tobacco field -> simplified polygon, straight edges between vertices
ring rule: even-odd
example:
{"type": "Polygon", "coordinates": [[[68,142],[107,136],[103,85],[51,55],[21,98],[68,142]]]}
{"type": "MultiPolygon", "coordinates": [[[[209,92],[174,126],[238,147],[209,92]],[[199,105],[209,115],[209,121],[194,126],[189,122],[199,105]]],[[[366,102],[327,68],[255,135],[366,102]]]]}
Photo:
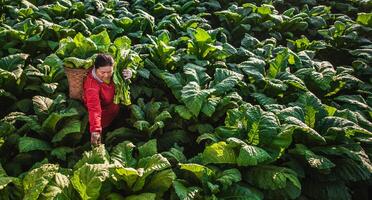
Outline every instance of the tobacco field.
{"type": "Polygon", "coordinates": [[[371,199],[372,177],[372,0],[127,0],[0,0],[0,200],[162,200],[286,200],[364,200],[371,199]],[[90,68],[96,53],[110,53],[115,59],[114,81],[116,85],[115,103],[121,104],[121,113],[103,133],[103,145],[91,148],[87,110],[81,101],[69,98],[69,88],[64,68],[90,68]],[[131,81],[123,81],[120,71],[125,68],[133,71],[131,81]]]}

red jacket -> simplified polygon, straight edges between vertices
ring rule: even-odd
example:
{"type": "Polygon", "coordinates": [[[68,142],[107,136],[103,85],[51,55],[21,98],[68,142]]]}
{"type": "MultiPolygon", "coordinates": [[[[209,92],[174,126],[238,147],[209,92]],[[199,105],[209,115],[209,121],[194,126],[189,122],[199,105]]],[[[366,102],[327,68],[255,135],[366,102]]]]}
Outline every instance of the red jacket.
{"type": "Polygon", "coordinates": [[[107,127],[117,115],[119,111],[119,105],[113,103],[113,99],[115,94],[115,89],[114,84],[112,80],[109,84],[103,82],[99,82],[99,80],[95,79],[92,73],[93,69],[89,71],[87,76],[84,81],[83,88],[83,96],[82,98],[84,103],[87,108],[89,115],[90,132],[100,132],[101,134],[103,128],[107,127]]]}

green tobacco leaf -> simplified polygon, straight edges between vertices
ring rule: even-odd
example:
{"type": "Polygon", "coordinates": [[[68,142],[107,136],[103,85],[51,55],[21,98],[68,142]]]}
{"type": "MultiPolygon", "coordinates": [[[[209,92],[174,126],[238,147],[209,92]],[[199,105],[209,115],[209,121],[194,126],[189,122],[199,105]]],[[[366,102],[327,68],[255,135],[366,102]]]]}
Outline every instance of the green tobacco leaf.
{"type": "Polygon", "coordinates": [[[177,180],[173,181],[173,187],[177,195],[180,200],[197,199],[197,197],[201,194],[198,194],[202,192],[202,189],[198,187],[186,187],[180,180],[177,180]]]}
{"type": "Polygon", "coordinates": [[[304,121],[310,128],[314,128],[316,124],[316,122],[325,117],[327,112],[326,111],[321,101],[316,96],[309,92],[307,92],[300,96],[295,104],[302,108],[303,112],[304,110],[305,117],[304,121]]]}
{"type": "Polygon", "coordinates": [[[236,162],[236,156],[234,151],[232,147],[227,144],[223,141],[221,142],[215,143],[206,147],[202,155],[203,156],[203,160],[205,164],[211,163],[220,164],[235,164],[236,162]]]}
{"type": "Polygon", "coordinates": [[[63,140],[63,138],[70,134],[79,133],[81,132],[81,124],[80,120],[74,119],[73,120],[69,120],[60,131],[59,130],[57,134],[55,134],[52,140],[53,143],[59,142],[63,140]]]}
{"type": "Polygon", "coordinates": [[[229,169],[224,171],[221,173],[217,174],[216,179],[216,181],[220,183],[222,186],[223,190],[225,190],[231,187],[232,184],[239,182],[242,180],[241,174],[239,170],[234,168],[233,169],[229,169]]]}
{"type": "Polygon", "coordinates": [[[111,43],[109,35],[106,30],[100,33],[95,35],[91,35],[90,37],[93,42],[94,42],[97,47],[97,50],[100,52],[107,52],[111,43]]]}
{"type": "Polygon", "coordinates": [[[293,171],[287,168],[275,166],[267,165],[262,166],[258,166],[251,169],[246,175],[247,181],[252,184],[262,189],[267,190],[282,190],[289,193],[287,194],[293,198],[298,197],[301,193],[301,184],[297,177],[297,174],[293,171]]]}
{"type": "Polygon", "coordinates": [[[106,164],[84,164],[84,165],[75,171],[74,170],[74,174],[71,179],[73,186],[80,195],[80,197],[84,200],[94,199],[98,199],[98,198],[100,194],[100,190],[102,186],[102,182],[106,180],[107,179],[109,175],[109,171],[106,164]]]}
{"type": "Polygon", "coordinates": [[[6,172],[5,171],[2,167],[0,163],[0,191],[6,188],[9,183],[14,183],[16,185],[20,185],[21,181],[21,180],[15,177],[11,177],[7,176],[6,172]]]}
{"type": "Polygon", "coordinates": [[[243,71],[244,74],[248,75],[249,78],[251,78],[256,81],[261,80],[263,80],[265,76],[265,68],[266,64],[264,60],[258,59],[259,58],[250,57],[248,60],[241,63],[237,66],[243,71]]]}
{"type": "Polygon", "coordinates": [[[79,169],[80,168],[85,164],[109,164],[109,157],[108,153],[105,148],[104,145],[100,145],[100,146],[94,148],[90,151],[84,152],[82,158],[75,164],[74,169],[75,170],[79,169]]]}
{"type": "Polygon", "coordinates": [[[3,56],[0,60],[0,63],[1,69],[6,70],[10,72],[20,68],[23,68],[25,63],[25,61],[28,57],[30,55],[26,54],[22,54],[22,53],[20,54],[15,54],[4,57],[3,56]]]}
{"type": "Polygon", "coordinates": [[[23,136],[25,137],[21,137],[19,140],[18,146],[19,152],[23,153],[37,150],[46,151],[52,150],[51,149],[51,147],[49,143],[45,141],[35,138],[29,137],[23,136]]]}
{"type": "Polygon", "coordinates": [[[184,66],[184,73],[186,76],[187,82],[189,82],[193,81],[199,83],[197,84],[202,86],[204,85],[210,81],[211,77],[206,73],[206,69],[203,67],[193,64],[190,63],[184,66]]]}
{"type": "Polygon", "coordinates": [[[125,141],[121,143],[114,147],[111,153],[111,159],[114,163],[116,162],[121,164],[124,166],[128,167],[132,167],[136,166],[137,162],[133,157],[133,152],[135,145],[132,143],[128,141],[125,141]]]}
{"type": "Polygon", "coordinates": [[[198,164],[190,163],[186,163],[184,164],[180,163],[179,165],[181,169],[192,172],[197,178],[201,181],[207,177],[212,177],[214,175],[214,171],[205,166],[198,164]]]}
{"type": "Polygon", "coordinates": [[[67,154],[74,152],[74,149],[70,147],[56,147],[58,148],[54,148],[51,152],[51,155],[57,157],[58,159],[66,161],[66,158],[67,154]]]}
{"type": "Polygon", "coordinates": [[[125,198],[124,200],[155,200],[156,198],[156,194],[152,193],[141,193],[143,194],[136,195],[132,195],[125,198]]]}
{"type": "Polygon", "coordinates": [[[221,192],[221,193],[218,197],[218,199],[225,200],[235,199],[236,200],[261,200],[265,199],[262,197],[264,196],[260,191],[249,186],[244,186],[236,184],[234,184],[225,191],[221,192]]]}
{"type": "Polygon", "coordinates": [[[147,177],[153,173],[155,173],[166,169],[170,167],[172,167],[171,166],[168,160],[160,154],[156,154],[150,157],[140,159],[138,163],[137,168],[142,168],[144,169],[143,174],[136,182],[134,186],[133,187],[133,191],[138,191],[142,189],[144,187],[145,183],[147,177]]]}
{"type": "Polygon", "coordinates": [[[185,86],[184,86],[181,92],[182,94],[182,100],[185,104],[188,109],[195,115],[193,116],[198,116],[201,109],[209,94],[216,90],[212,89],[202,89],[197,83],[193,81],[194,82],[190,82],[185,86]]]}
{"type": "Polygon", "coordinates": [[[321,170],[328,170],[336,166],[335,164],[330,161],[330,160],[323,156],[317,155],[310,150],[305,146],[300,144],[296,144],[296,148],[294,149],[289,150],[289,153],[300,156],[302,156],[311,168],[312,167],[321,170]]]}
{"type": "Polygon", "coordinates": [[[154,122],[165,121],[165,120],[170,119],[172,118],[171,114],[167,111],[162,111],[161,113],[157,115],[154,119],[154,122]]]}
{"type": "Polygon", "coordinates": [[[53,104],[53,100],[47,97],[39,96],[34,96],[32,99],[33,107],[36,114],[39,115],[44,114],[42,115],[47,115],[49,111],[49,109],[52,105],[53,104]]]}
{"type": "Polygon", "coordinates": [[[84,59],[89,57],[93,55],[98,50],[97,46],[91,39],[86,37],[80,33],[79,33],[77,34],[76,34],[73,40],[75,47],[72,51],[70,55],[70,56],[75,57],[83,58],[84,59]]]}
{"type": "Polygon", "coordinates": [[[58,122],[63,119],[69,117],[71,117],[79,115],[78,111],[74,108],[70,108],[70,109],[58,112],[54,112],[50,114],[46,120],[42,123],[42,127],[45,132],[51,134],[56,132],[56,127],[58,122]]]}
{"type": "Polygon", "coordinates": [[[143,175],[143,170],[137,170],[133,168],[126,168],[120,167],[115,169],[116,176],[120,179],[124,180],[129,188],[132,188],[134,184],[137,180],[139,177],[143,175]]]}
{"type": "Polygon", "coordinates": [[[23,186],[25,193],[24,199],[27,200],[37,200],[43,191],[55,175],[57,172],[59,167],[57,165],[49,164],[45,164],[40,167],[33,170],[27,173],[23,180],[23,186]]]}
{"type": "Polygon", "coordinates": [[[140,106],[133,104],[129,107],[131,108],[131,113],[135,119],[140,120],[144,120],[145,118],[145,114],[142,110],[140,106]]]}
{"type": "Polygon", "coordinates": [[[55,175],[48,184],[40,195],[40,199],[74,199],[78,198],[77,194],[73,188],[72,184],[67,176],[63,174],[57,172],[55,175]]]}
{"type": "Polygon", "coordinates": [[[139,158],[143,158],[151,156],[155,154],[157,154],[157,140],[155,139],[151,140],[150,140],[144,144],[142,146],[138,147],[139,154],[139,158]]]}
{"type": "Polygon", "coordinates": [[[246,144],[245,142],[236,138],[229,138],[228,137],[227,142],[232,145],[238,147],[239,151],[239,154],[236,161],[238,166],[254,166],[262,163],[266,161],[271,160],[271,156],[263,149],[259,147],[246,144]]]}
{"type": "Polygon", "coordinates": [[[248,109],[246,113],[247,124],[247,128],[249,131],[247,137],[248,135],[248,140],[250,144],[254,145],[261,144],[270,143],[270,139],[274,136],[277,135],[279,124],[277,119],[273,113],[263,111],[262,109],[257,106],[255,106],[248,109]]]}
{"type": "Polygon", "coordinates": [[[176,174],[171,170],[173,169],[166,169],[168,170],[159,171],[161,172],[157,173],[153,176],[151,178],[144,188],[144,191],[157,193],[158,198],[159,197],[163,196],[163,193],[169,190],[169,189],[172,185],[173,182],[176,178],[176,174]]]}
{"type": "Polygon", "coordinates": [[[358,13],[358,17],[357,17],[356,21],[361,24],[369,27],[372,27],[372,13],[358,13]]]}
{"type": "Polygon", "coordinates": [[[275,78],[279,72],[280,72],[284,71],[288,64],[288,60],[290,56],[289,57],[288,49],[286,49],[276,55],[275,59],[274,59],[270,62],[270,66],[268,72],[269,77],[271,78],[275,78]]]}
{"type": "Polygon", "coordinates": [[[355,135],[370,136],[368,137],[372,136],[371,132],[361,127],[353,122],[349,120],[344,118],[331,116],[332,117],[326,117],[321,120],[319,124],[319,130],[326,134],[337,136],[337,133],[343,133],[345,137],[352,137],[355,135]]]}
{"type": "Polygon", "coordinates": [[[142,120],[138,120],[140,121],[136,121],[133,125],[134,127],[140,131],[144,131],[150,128],[150,123],[148,121],[142,120]]]}
{"type": "Polygon", "coordinates": [[[191,119],[193,115],[192,114],[187,108],[186,106],[182,105],[177,105],[175,108],[175,112],[181,117],[186,120],[187,120],[191,119]]]}
{"type": "Polygon", "coordinates": [[[92,58],[88,59],[82,59],[75,57],[68,57],[63,59],[64,66],[70,68],[83,69],[87,69],[93,66],[93,60],[92,58]]]}
{"type": "Polygon", "coordinates": [[[223,95],[222,94],[231,90],[237,85],[239,81],[243,79],[243,75],[240,74],[229,70],[227,69],[217,68],[215,72],[213,81],[210,84],[210,88],[211,88],[215,89],[215,93],[223,95]]]}

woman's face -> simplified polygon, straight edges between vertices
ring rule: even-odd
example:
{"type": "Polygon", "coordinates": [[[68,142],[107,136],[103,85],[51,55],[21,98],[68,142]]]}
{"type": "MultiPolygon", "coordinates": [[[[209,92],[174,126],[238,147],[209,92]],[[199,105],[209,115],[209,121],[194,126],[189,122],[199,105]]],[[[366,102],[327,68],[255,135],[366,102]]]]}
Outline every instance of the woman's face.
{"type": "Polygon", "coordinates": [[[113,66],[104,66],[100,67],[96,69],[96,73],[97,77],[107,83],[109,83],[111,79],[113,72],[113,66]]]}

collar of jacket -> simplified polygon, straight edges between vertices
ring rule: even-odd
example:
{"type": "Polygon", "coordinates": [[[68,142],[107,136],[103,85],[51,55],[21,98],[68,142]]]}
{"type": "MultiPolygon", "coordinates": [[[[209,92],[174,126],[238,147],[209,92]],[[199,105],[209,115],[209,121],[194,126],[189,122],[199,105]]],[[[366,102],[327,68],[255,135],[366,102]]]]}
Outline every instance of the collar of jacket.
{"type": "Polygon", "coordinates": [[[99,78],[98,77],[96,74],[96,69],[94,66],[92,70],[92,75],[94,79],[98,81],[100,83],[104,83],[102,82],[104,81],[99,78]]]}

